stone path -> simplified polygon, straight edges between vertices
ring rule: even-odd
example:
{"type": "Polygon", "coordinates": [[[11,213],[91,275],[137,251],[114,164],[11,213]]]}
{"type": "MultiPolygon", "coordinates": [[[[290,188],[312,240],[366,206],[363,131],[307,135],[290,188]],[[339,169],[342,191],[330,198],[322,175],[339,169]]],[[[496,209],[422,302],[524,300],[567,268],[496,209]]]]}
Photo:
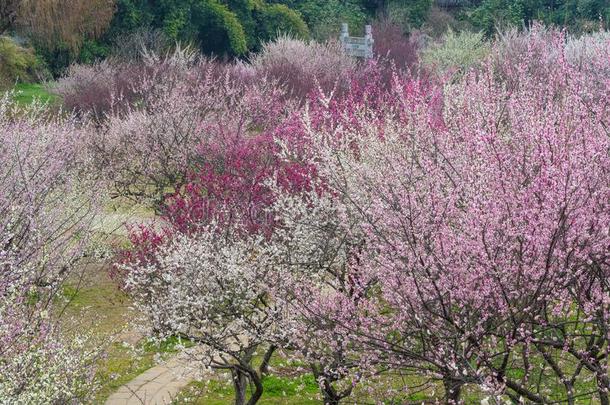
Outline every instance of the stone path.
{"type": "Polygon", "coordinates": [[[192,354],[187,350],[164,363],[148,370],[125,385],[119,388],[119,390],[109,397],[104,405],[165,405],[170,404],[182,388],[192,381],[199,377],[199,373],[192,367],[192,354]]]}

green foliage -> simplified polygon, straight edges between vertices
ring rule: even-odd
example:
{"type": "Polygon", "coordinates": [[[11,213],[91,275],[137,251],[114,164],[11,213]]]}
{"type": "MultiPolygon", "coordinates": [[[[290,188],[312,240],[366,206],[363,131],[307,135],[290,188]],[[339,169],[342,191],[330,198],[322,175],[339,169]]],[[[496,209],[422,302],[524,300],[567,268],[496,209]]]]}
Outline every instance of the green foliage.
{"type": "Polygon", "coordinates": [[[402,26],[405,31],[410,31],[421,27],[426,21],[431,9],[433,2],[432,0],[395,0],[388,3],[387,8],[388,17],[394,22],[402,26]]]}
{"type": "Polygon", "coordinates": [[[426,49],[422,54],[422,59],[424,64],[434,69],[440,74],[445,73],[452,69],[456,69],[459,72],[463,72],[483,60],[490,53],[490,44],[484,41],[484,36],[482,32],[476,33],[465,31],[457,33],[450,29],[444,36],[442,42],[433,45],[426,49]]]}
{"type": "Polygon", "coordinates": [[[141,28],[152,26],[155,20],[153,9],[148,1],[144,0],[117,0],[117,5],[116,12],[110,27],[105,37],[106,40],[126,35],[141,28]]]}
{"type": "Polygon", "coordinates": [[[498,25],[503,26],[509,25],[528,26],[534,21],[541,21],[547,24],[553,24],[567,27],[573,31],[581,32],[586,31],[592,31],[598,29],[600,20],[607,26],[610,21],[610,5],[607,0],[483,0],[478,6],[473,8],[469,16],[470,21],[479,29],[483,30],[488,35],[492,35],[498,25]]]}
{"type": "MultiPolygon", "coordinates": [[[[160,29],[171,39],[177,41],[198,43],[203,51],[210,53],[236,55],[244,54],[248,48],[245,31],[236,14],[230,10],[227,5],[215,0],[163,0],[153,3],[140,0],[121,0],[118,5],[118,10],[111,27],[112,36],[125,36],[143,28],[160,29]]],[[[110,38],[105,38],[108,43],[110,38]]]]}
{"type": "Polygon", "coordinates": [[[110,46],[104,43],[98,41],[90,40],[85,40],[82,46],[78,57],[78,61],[82,63],[86,63],[90,64],[98,60],[108,57],[110,50],[110,46]]]}
{"type": "Polygon", "coordinates": [[[154,3],[142,0],[119,0],[117,8],[117,12],[105,42],[118,36],[123,36],[143,28],[160,29],[172,40],[198,44],[203,52],[211,54],[235,56],[243,55],[249,51],[257,50],[262,42],[274,37],[279,32],[287,32],[297,36],[308,37],[308,28],[298,13],[283,5],[277,4],[269,4],[263,0],[160,0],[154,3]]]}
{"type": "Polygon", "coordinates": [[[11,37],[0,36],[0,90],[5,90],[11,88],[17,81],[26,82],[33,80],[35,75],[36,70],[40,67],[39,63],[32,49],[25,48],[17,44],[11,37]]]}
{"type": "Polygon", "coordinates": [[[259,41],[257,37],[257,21],[255,20],[254,13],[257,8],[263,7],[264,3],[262,0],[222,0],[222,3],[226,5],[236,16],[242,26],[246,36],[247,44],[247,48],[250,50],[255,49],[258,45],[259,41]]]}
{"type": "Polygon", "coordinates": [[[76,53],[65,44],[58,44],[52,49],[34,44],[35,52],[45,63],[51,74],[56,77],[64,73],[65,69],[73,62],[78,60],[78,53],[76,53]]]}
{"type": "Polygon", "coordinates": [[[470,19],[473,25],[484,32],[488,36],[492,35],[495,31],[497,26],[520,25],[525,23],[526,11],[523,0],[518,0],[514,2],[502,0],[484,0],[481,5],[473,10],[470,19]]]}
{"type": "Polygon", "coordinates": [[[189,23],[191,25],[186,30],[187,33],[194,29],[196,36],[195,38],[188,38],[188,34],[184,39],[195,39],[199,44],[204,52],[208,53],[238,55],[242,55],[246,53],[248,49],[248,45],[246,35],[243,27],[235,14],[225,5],[212,1],[197,1],[194,5],[189,23]]]}
{"type": "Polygon", "coordinates": [[[265,5],[256,13],[256,17],[259,28],[259,41],[265,41],[272,40],[280,34],[287,34],[296,38],[307,39],[309,36],[309,29],[298,13],[284,5],[280,4],[265,5]]]}
{"type": "Polygon", "coordinates": [[[341,23],[348,23],[351,31],[355,33],[362,30],[367,19],[367,15],[361,2],[357,0],[285,0],[281,2],[299,12],[308,26],[313,37],[319,40],[325,40],[332,36],[338,37],[340,30],[341,23]]]}

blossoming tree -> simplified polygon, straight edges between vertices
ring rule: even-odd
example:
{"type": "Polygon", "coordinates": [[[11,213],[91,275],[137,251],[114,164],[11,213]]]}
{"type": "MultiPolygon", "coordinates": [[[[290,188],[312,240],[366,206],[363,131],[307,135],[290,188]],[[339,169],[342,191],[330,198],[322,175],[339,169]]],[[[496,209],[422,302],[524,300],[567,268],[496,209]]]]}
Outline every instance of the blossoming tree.
{"type": "MultiPolygon", "coordinates": [[[[462,386],[475,383],[494,400],[501,401],[503,396],[540,403],[561,399],[572,403],[590,389],[601,403],[608,403],[607,338],[608,267],[610,182],[609,169],[608,105],[586,86],[587,72],[559,57],[559,62],[547,67],[544,80],[527,69],[527,64],[539,62],[525,59],[510,89],[496,76],[493,66],[467,74],[461,83],[445,86],[443,114],[437,114],[434,93],[419,85],[406,94],[401,86],[386,115],[375,114],[367,105],[352,105],[349,111],[328,111],[326,116],[350,117],[341,125],[321,127],[314,118],[304,117],[314,153],[311,158],[336,204],[332,205],[310,192],[305,212],[284,209],[287,224],[298,234],[304,232],[295,222],[315,224],[319,217],[316,212],[325,207],[344,223],[338,241],[355,235],[362,241],[354,262],[348,264],[365,303],[347,305],[352,292],[335,289],[344,296],[329,305],[328,294],[314,295],[315,301],[354,344],[368,347],[368,359],[395,369],[416,369],[422,375],[443,381],[447,402],[458,403],[462,386]]],[[[550,44],[548,52],[563,54],[561,40],[550,44]]]]}
{"type": "Polygon", "coordinates": [[[81,178],[78,172],[86,157],[80,153],[81,133],[69,119],[48,119],[40,108],[34,107],[25,111],[17,109],[9,100],[10,94],[0,98],[0,217],[0,339],[2,346],[0,353],[0,403],[63,403],[86,400],[95,393],[92,370],[95,351],[86,348],[79,339],[72,341],[59,334],[56,320],[57,296],[63,283],[71,273],[75,262],[81,256],[84,239],[84,227],[91,216],[93,204],[79,188],[81,178]]]}

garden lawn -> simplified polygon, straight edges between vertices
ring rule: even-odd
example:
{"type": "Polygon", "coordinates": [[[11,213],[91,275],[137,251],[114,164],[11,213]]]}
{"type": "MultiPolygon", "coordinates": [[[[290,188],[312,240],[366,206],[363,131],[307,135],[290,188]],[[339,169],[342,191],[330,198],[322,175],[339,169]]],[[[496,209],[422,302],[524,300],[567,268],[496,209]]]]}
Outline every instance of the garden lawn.
{"type": "MultiPolygon", "coordinates": [[[[264,388],[264,393],[258,404],[265,405],[277,404],[278,405],[317,405],[321,403],[319,396],[319,392],[315,381],[311,375],[305,375],[291,378],[287,377],[281,377],[274,375],[267,376],[263,382],[264,388]]],[[[230,381],[222,381],[212,380],[207,383],[201,382],[194,382],[188,385],[180,394],[173,403],[175,405],[190,404],[195,405],[224,405],[234,403],[233,387],[230,381]]]]}
{"type": "Polygon", "coordinates": [[[45,86],[41,84],[20,83],[15,86],[14,90],[16,93],[13,99],[18,103],[22,105],[32,104],[34,100],[38,100],[42,102],[47,103],[51,105],[56,103],[59,99],[59,97],[53,94],[49,93],[45,86]]]}
{"type": "MultiPolygon", "coordinates": [[[[93,335],[94,342],[101,341],[107,345],[104,357],[100,360],[97,372],[101,387],[96,403],[103,404],[108,397],[120,387],[155,365],[157,356],[164,359],[177,353],[176,346],[179,342],[175,339],[171,339],[158,345],[147,341],[138,331],[134,330],[130,324],[137,315],[130,307],[131,303],[126,295],[118,289],[114,281],[109,278],[107,266],[100,264],[89,266],[85,271],[81,280],[73,282],[63,289],[64,298],[68,301],[62,321],[69,330],[87,331],[93,335]]],[[[188,342],[182,342],[188,348],[188,342]]]]}
{"type": "MultiPolygon", "coordinates": [[[[293,360],[287,360],[288,357],[279,352],[272,359],[270,365],[271,373],[263,380],[264,392],[261,398],[257,404],[266,405],[321,405],[323,402],[316,382],[305,363],[293,360]]],[[[229,405],[233,403],[235,398],[232,384],[229,373],[215,372],[207,382],[199,381],[194,381],[184,388],[171,405],[229,405]]],[[[414,387],[409,394],[397,394],[391,403],[434,403],[443,391],[441,382],[430,382],[416,375],[385,374],[375,381],[378,388],[375,392],[385,391],[390,387],[398,392],[405,386],[414,387]]],[[[379,399],[374,392],[369,392],[358,384],[351,396],[344,401],[348,403],[374,404],[379,399]]],[[[463,397],[466,403],[479,403],[485,397],[477,386],[473,385],[464,386],[463,397]]],[[[259,363],[255,359],[255,367],[259,363]]]]}

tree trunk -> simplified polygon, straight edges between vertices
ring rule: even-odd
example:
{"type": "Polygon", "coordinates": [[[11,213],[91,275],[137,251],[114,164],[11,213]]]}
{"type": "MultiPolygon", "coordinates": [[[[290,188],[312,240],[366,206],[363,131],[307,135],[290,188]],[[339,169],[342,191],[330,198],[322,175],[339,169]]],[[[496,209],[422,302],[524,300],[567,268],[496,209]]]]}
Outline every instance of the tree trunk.
{"type": "Polygon", "coordinates": [[[329,381],[329,378],[322,372],[321,368],[317,365],[312,363],[310,366],[315,379],[319,382],[319,387],[323,397],[324,405],[338,405],[343,397],[339,394],[336,391],[332,385],[332,381],[329,381]],[[320,384],[320,380],[323,382],[320,384]]]}
{"type": "Polygon", "coordinates": [[[608,398],[608,393],[604,392],[600,390],[599,392],[600,398],[600,404],[603,405],[610,405],[609,396],[608,398]]]}
{"type": "Polygon", "coordinates": [[[329,389],[324,389],[322,390],[324,398],[324,405],[339,405],[341,398],[333,391],[335,391],[332,387],[329,389]]]}
{"type": "Polygon", "coordinates": [[[235,367],[232,371],[232,375],[234,384],[235,392],[235,405],[245,405],[247,401],[246,400],[247,393],[248,379],[246,374],[240,370],[235,367]]]}
{"type": "Polygon", "coordinates": [[[462,382],[449,378],[445,378],[443,381],[445,392],[445,404],[456,405],[460,403],[461,390],[462,386],[462,382]]]}
{"type": "Polygon", "coordinates": [[[601,405],[610,405],[610,399],[608,393],[610,386],[610,381],[608,377],[604,375],[599,375],[598,373],[597,380],[598,390],[600,402],[601,405]]]}
{"type": "Polygon", "coordinates": [[[263,391],[262,379],[255,372],[250,375],[251,383],[252,381],[253,385],[254,391],[251,396],[247,404],[248,405],[255,405],[259,400],[262,397],[263,391]]]}

